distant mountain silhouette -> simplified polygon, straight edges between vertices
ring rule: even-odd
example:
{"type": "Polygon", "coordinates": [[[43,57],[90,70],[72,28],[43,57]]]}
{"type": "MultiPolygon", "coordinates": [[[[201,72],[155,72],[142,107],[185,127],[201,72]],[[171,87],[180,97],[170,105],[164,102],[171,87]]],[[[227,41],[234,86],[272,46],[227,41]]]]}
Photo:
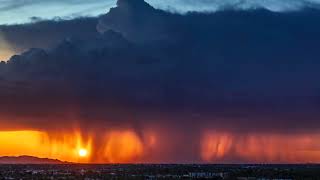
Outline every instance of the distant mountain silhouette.
{"type": "Polygon", "coordinates": [[[0,164],[66,164],[69,162],[64,162],[56,159],[42,158],[35,157],[31,156],[16,156],[18,157],[12,156],[2,156],[4,157],[0,157],[0,164]]]}

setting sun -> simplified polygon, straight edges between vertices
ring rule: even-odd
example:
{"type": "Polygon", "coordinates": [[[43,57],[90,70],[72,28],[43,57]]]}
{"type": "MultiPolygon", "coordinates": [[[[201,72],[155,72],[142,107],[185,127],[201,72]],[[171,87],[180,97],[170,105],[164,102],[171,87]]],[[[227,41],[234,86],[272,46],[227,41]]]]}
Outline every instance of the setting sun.
{"type": "Polygon", "coordinates": [[[86,157],[88,153],[86,149],[80,149],[79,152],[78,152],[80,157],[86,157]]]}

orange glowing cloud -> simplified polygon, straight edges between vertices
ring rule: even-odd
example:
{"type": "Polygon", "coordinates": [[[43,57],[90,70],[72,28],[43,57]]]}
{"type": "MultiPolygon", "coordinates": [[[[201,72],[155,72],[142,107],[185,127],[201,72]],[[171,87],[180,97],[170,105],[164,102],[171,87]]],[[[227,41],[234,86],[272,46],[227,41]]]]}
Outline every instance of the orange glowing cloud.
{"type": "Polygon", "coordinates": [[[257,134],[239,135],[228,133],[207,132],[205,133],[201,142],[201,156],[204,161],[211,162],[215,162],[223,160],[229,157],[238,158],[247,162],[266,163],[316,163],[320,162],[320,152],[319,139],[320,135],[316,134],[299,135],[277,134],[257,134]]]}
{"type": "Polygon", "coordinates": [[[87,163],[91,161],[91,156],[93,147],[92,143],[93,143],[92,137],[83,138],[85,137],[79,132],[81,131],[75,131],[72,133],[62,133],[62,135],[53,136],[48,143],[48,150],[46,151],[50,152],[50,157],[72,162],[87,163]],[[85,156],[80,154],[80,151],[86,151],[85,156]]]}
{"type": "Polygon", "coordinates": [[[85,142],[80,134],[81,133],[74,133],[61,135],[54,137],[50,137],[48,133],[37,131],[0,131],[0,156],[15,156],[26,155],[56,159],[73,162],[89,162],[89,156],[92,150],[91,139],[85,142]],[[87,152],[88,156],[84,157],[79,156],[79,151],[84,148],[87,152]]]}
{"type": "Polygon", "coordinates": [[[38,131],[0,131],[0,156],[17,156],[26,155],[46,158],[57,159],[64,161],[80,163],[123,163],[134,162],[143,156],[145,148],[146,147],[154,145],[156,139],[152,136],[148,136],[145,144],[143,138],[139,137],[135,132],[130,130],[114,131],[109,131],[105,133],[106,135],[100,143],[97,143],[95,137],[98,135],[83,135],[80,130],[76,130],[70,132],[50,133],[38,131]]]}
{"type": "Polygon", "coordinates": [[[32,155],[43,156],[48,155],[43,153],[43,147],[46,143],[48,139],[48,138],[47,134],[41,132],[33,131],[4,131],[0,132],[0,154],[3,156],[15,156],[24,154],[27,155],[32,155]]]}
{"type": "Polygon", "coordinates": [[[208,161],[216,159],[222,158],[230,151],[233,141],[232,137],[228,134],[219,134],[219,135],[209,133],[211,134],[206,134],[203,140],[202,145],[202,154],[201,154],[203,159],[208,161]]]}
{"type": "MultiPolygon", "coordinates": [[[[67,131],[57,133],[38,131],[0,131],[0,156],[16,156],[27,155],[45,158],[58,159],[64,161],[79,163],[125,163],[150,162],[164,162],[165,160],[159,157],[171,158],[171,156],[162,155],[167,152],[175,153],[180,149],[170,149],[170,147],[164,147],[166,139],[161,138],[161,134],[150,131],[146,131],[139,134],[132,130],[128,129],[123,130],[107,130],[97,134],[85,133],[79,130],[67,131]]],[[[319,144],[320,134],[278,134],[256,133],[241,134],[226,132],[206,131],[200,139],[200,155],[203,161],[212,163],[229,162],[270,163],[316,163],[320,162],[320,146],[319,144]]],[[[187,145],[181,148],[188,148],[187,145]]]]}
{"type": "Polygon", "coordinates": [[[130,131],[116,131],[108,134],[107,135],[106,140],[106,144],[104,150],[104,158],[108,160],[108,162],[114,163],[118,163],[129,162],[143,155],[143,144],[141,140],[134,132],[130,131]]]}

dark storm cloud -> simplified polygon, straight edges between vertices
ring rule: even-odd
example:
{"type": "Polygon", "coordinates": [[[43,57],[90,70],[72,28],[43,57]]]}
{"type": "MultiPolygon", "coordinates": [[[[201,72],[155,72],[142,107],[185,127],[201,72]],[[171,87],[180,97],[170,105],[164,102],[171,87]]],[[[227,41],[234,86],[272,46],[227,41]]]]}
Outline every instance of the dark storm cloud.
{"type": "Polygon", "coordinates": [[[34,23],[17,25],[4,25],[0,26],[0,35],[4,37],[9,45],[11,50],[17,52],[15,53],[20,53],[27,50],[31,48],[43,48],[47,49],[56,46],[64,39],[72,37],[82,39],[88,39],[97,34],[96,27],[97,22],[97,18],[80,18],[72,20],[58,20],[60,19],[52,20],[42,20],[35,17],[32,19],[35,21],[34,23]]]}
{"type": "Polygon", "coordinates": [[[4,119],[9,119],[34,126],[51,126],[62,119],[68,124],[66,119],[76,119],[85,125],[89,124],[102,126],[105,124],[118,126],[129,124],[137,129],[144,124],[170,124],[183,130],[192,129],[194,133],[190,133],[190,139],[202,129],[211,127],[239,131],[306,131],[319,129],[318,116],[320,83],[318,79],[320,71],[318,44],[320,40],[320,26],[319,22],[320,14],[319,10],[307,9],[298,12],[276,13],[265,10],[240,11],[230,10],[210,14],[192,13],[184,15],[172,14],[155,9],[142,1],[127,1],[123,0],[118,2],[118,7],[113,9],[99,20],[98,29],[102,34],[96,36],[91,25],[96,21],[92,19],[56,22],[44,22],[22,26],[9,26],[4,28],[5,32],[13,34],[7,39],[18,47],[20,39],[29,43],[24,47],[48,47],[65,36],[70,36],[75,38],[67,38],[54,48],[48,50],[32,49],[21,55],[12,57],[9,62],[0,64],[0,93],[1,99],[0,112],[4,119]],[[29,33],[22,38],[14,38],[23,33],[7,29],[20,29],[29,33]],[[56,35],[58,24],[64,24],[61,32],[56,35]],[[37,29],[41,29],[43,39],[39,41],[37,29]]]}

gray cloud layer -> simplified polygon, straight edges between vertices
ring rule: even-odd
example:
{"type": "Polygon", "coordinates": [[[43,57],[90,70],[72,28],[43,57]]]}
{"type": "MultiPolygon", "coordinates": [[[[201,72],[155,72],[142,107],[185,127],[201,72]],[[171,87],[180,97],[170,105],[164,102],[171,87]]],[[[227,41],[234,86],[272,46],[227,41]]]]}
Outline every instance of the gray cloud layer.
{"type": "Polygon", "coordinates": [[[88,39],[97,34],[96,27],[97,22],[97,18],[78,18],[76,19],[63,21],[59,20],[51,21],[43,21],[35,22],[30,24],[14,25],[0,25],[0,60],[5,60],[9,59],[10,55],[19,54],[31,48],[42,48],[46,49],[54,47],[64,39],[71,37],[74,37],[82,39],[88,39]],[[77,30],[81,28],[81,31],[77,30]]]}
{"type": "MultiPolygon", "coordinates": [[[[123,118],[121,112],[133,112],[138,116],[144,116],[149,113],[154,113],[153,117],[168,116],[167,120],[174,124],[182,123],[177,117],[197,118],[200,127],[209,124],[231,128],[235,126],[239,129],[266,131],[275,130],[281,131],[294,130],[318,130],[320,127],[316,120],[318,116],[320,84],[318,80],[320,67],[318,49],[320,25],[319,21],[320,15],[319,11],[308,10],[288,13],[276,13],[263,10],[247,11],[226,11],[210,14],[190,14],[186,15],[172,14],[155,9],[142,1],[135,0],[140,3],[132,4],[133,0],[123,1],[118,6],[99,19],[98,29],[105,34],[101,35],[96,33],[96,19],[89,19],[55,22],[42,22],[28,25],[7,27],[11,30],[12,43],[18,37],[19,42],[42,42],[44,37],[56,37],[52,40],[60,40],[65,36],[74,35],[76,38],[67,38],[57,47],[46,51],[37,49],[33,49],[19,56],[14,56],[9,62],[0,64],[0,76],[3,80],[2,97],[2,115],[28,117],[33,120],[46,114],[58,115],[68,108],[75,110],[84,116],[84,121],[95,117],[103,122],[121,123],[121,120],[129,121],[133,119],[123,118]],[[25,36],[25,29],[40,29],[45,35],[32,32],[25,36]],[[29,102],[32,106],[25,107],[25,102],[29,102]],[[54,110],[49,107],[60,106],[54,110]],[[248,126],[256,122],[256,126],[248,126]]],[[[132,124],[138,124],[133,120],[132,124]]]]}

